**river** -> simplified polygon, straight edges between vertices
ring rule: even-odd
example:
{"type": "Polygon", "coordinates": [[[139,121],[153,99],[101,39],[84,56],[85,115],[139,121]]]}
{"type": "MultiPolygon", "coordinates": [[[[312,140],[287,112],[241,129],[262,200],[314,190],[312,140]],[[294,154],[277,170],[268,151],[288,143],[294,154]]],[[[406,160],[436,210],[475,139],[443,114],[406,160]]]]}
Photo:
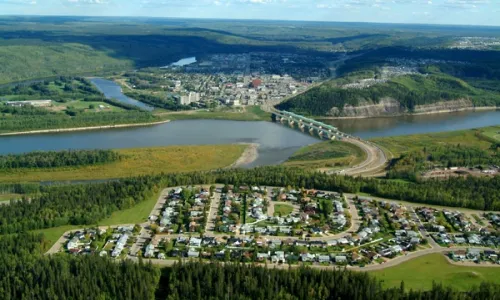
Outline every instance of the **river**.
{"type": "MultiPolygon", "coordinates": [[[[279,164],[285,160],[301,147],[319,142],[316,138],[281,125],[269,122],[247,122],[216,120],[182,120],[149,127],[142,127],[47,134],[11,136],[0,137],[0,154],[20,153],[38,150],[91,149],[103,149],[182,145],[220,144],[241,143],[256,143],[260,145],[257,159],[246,167],[279,164]]],[[[489,111],[485,112],[468,112],[384,118],[327,120],[342,131],[367,139],[377,137],[457,130],[475,128],[500,124],[500,111],[489,111]]],[[[142,103],[122,95],[120,87],[111,81],[96,78],[92,80],[106,96],[137,105],[142,103]]]]}
{"type": "Polygon", "coordinates": [[[104,94],[106,98],[110,99],[114,99],[120,102],[127,104],[136,106],[144,110],[152,111],[154,108],[134,99],[128,97],[122,93],[122,89],[119,85],[112,81],[100,78],[90,78],[90,81],[104,94]]]}
{"type": "Polygon", "coordinates": [[[460,130],[500,125],[500,111],[488,111],[474,112],[470,111],[468,112],[458,112],[438,114],[420,115],[412,115],[396,117],[371,118],[357,119],[321,120],[336,127],[341,131],[366,139],[380,137],[404,135],[438,132],[460,130]]]}

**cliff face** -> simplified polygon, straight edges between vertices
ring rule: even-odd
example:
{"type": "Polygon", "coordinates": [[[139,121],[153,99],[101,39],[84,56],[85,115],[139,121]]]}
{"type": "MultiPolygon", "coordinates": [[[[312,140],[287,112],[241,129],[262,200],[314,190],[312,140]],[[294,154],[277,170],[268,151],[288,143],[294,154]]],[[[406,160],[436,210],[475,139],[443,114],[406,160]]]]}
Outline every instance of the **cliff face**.
{"type": "MultiPolygon", "coordinates": [[[[379,103],[375,103],[366,101],[362,102],[357,106],[347,105],[341,110],[334,108],[330,110],[330,115],[336,117],[368,117],[391,116],[395,116],[410,113],[407,109],[401,106],[400,102],[392,98],[384,98],[379,103]]],[[[470,109],[474,107],[472,101],[465,99],[459,99],[451,101],[442,101],[427,105],[417,105],[412,113],[418,114],[460,111],[470,109]]]]}

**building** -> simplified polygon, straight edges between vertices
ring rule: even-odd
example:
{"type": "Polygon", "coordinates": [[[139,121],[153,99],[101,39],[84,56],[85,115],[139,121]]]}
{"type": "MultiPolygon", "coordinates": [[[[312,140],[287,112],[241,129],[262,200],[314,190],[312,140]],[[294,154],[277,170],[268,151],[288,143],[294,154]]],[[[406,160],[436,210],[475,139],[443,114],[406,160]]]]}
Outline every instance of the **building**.
{"type": "Polygon", "coordinates": [[[200,94],[195,92],[190,92],[188,95],[184,95],[180,97],[180,105],[190,105],[191,103],[195,103],[200,101],[200,94]]]}
{"type": "Polygon", "coordinates": [[[6,105],[16,107],[24,107],[28,106],[37,107],[47,107],[52,105],[52,100],[31,100],[29,101],[14,101],[6,102],[6,105]]]}

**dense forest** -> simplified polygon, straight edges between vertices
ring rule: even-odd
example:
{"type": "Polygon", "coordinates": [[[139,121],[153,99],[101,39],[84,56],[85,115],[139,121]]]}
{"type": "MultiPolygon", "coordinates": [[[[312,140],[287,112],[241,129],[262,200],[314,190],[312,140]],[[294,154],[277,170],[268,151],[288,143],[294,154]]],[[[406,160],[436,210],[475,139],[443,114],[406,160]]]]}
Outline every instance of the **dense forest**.
{"type": "Polygon", "coordinates": [[[3,299],[135,299],[193,299],[197,300],[206,299],[341,299],[389,299],[393,300],[404,299],[438,299],[443,300],[494,299],[500,292],[500,286],[486,283],[465,293],[456,292],[451,289],[436,285],[428,292],[406,291],[403,282],[400,288],[383,289],[380,282],[365,273],[340,270],[316,270],[305,267],[287,270],[269,269],[246,264],[199,263],[195,262],[174,265],[161,270],[153,265],[141,262],[124,261],[118,262],[109,258],[91,255],[85,256],[70,256],[64,255],[46,256],[42,254],[48,249],[43,235],[26,234],[0,236],[0,292],[3,299]]]}
{"type": "Polygon", "coordinates": [[[0,234],[17,233],[37,229],[48,228],[71,224],[76,225],[95,224],[100,220],[110,216],[113,212],[131,207],[155,195],[158,190],[158,180],[154,178],[143,177],[135,179],[116,181],[106,183],[82,185],[50,186],[41,186],[39,195],[20,201],[11,201],[9,205],[0,205],[0,234]]]}
{"type": "Polygon", "coordinates": [[[429,291],[424,292],[406,291],[403,283],[399,289],[382,289],[380,282],[365,273],[352,272],[340,270],[335,271],[315,270],[309,268],[287,269],[269,269],[243,264],[216,264],[188,263],[183,265],[177,264],[172,267],[164,269],[160,281],[159,288],[156,294],[157,299],[175,300],[180,299],[249,299],[261,300],[274,299],[333,299],[367,300],[374,299],[389,299],[393,300],[406,299],[438,299],[442,300],[461,299],[495,299],[500,291],[500,286],[484,282],[480,287],[476,287],[465,293],[461,293],[436,285],[429,291]]]}
{"type": "Polygon", "coordinates": [[[101,92],[88,80],[82,77],[60,76],[53,80],[47,80],[25,84],[20,84],[11,86],[7,86],[0,88],[0,100],[4,96],[9,96],[9,101],[28,100],[34,100],[49,99],[58,102],[66,102],[69,100],[73,100],[93,96],[103,96],[101,92]]]}
{"type": "Polygon", "coordinates": [[[426,147],[422,149],[403,154],[398,158],[392,160],[389,166],[388,178],[402,178],[416,180],[420,172],[426,171],[436,167],[446,168],[455,167],[480,167],[500,164],[500,159],[496,149],[498,145],[493,145],[490,151],[481,149],[476,147],[470,147],[458,145],[448,145],[446,146],[436,146],[426,147]]]}
{"type": "Polygon", "coordinates": [[[53,168],[71,166],[93,165],[114,162],[120,160],[121,158],[117,152],[109,150],[70,150],[68,151],[51,151],[45,152],[37,151],[23,154],[9,155],[0,155],[0,170],[23,168],[53,168]]]}
{"type": "Polygon", "coordinates": [[[42,235],[26,234],[0,236],[0,289],[1,299],[119,299],[154,299],[154,295],[160,275],[159,269],[150,265],[126,261],[118,263],[110,259],[93,256],[78,257],[66,256],[55,256],[49,257],[43,255],[49,246],[42,235]]]}

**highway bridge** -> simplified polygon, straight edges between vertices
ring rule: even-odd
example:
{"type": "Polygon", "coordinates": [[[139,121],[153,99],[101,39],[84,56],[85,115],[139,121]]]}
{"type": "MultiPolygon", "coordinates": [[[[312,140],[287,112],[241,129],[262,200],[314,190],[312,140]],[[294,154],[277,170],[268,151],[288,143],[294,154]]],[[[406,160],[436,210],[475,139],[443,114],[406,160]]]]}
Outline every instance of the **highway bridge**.
{"type": "Polygon", "coordinates": [[[297,128],[305,132],[308,131],[312,135],[316,135],[322,139],[335,140],[342,140],[348,138],[353,138],[348,134],[344,133],[340,131],[335,127],[300,115],[287,111],[273,110],[272,112],[276,121],[289,126],[293,128],[297,128]]]}

